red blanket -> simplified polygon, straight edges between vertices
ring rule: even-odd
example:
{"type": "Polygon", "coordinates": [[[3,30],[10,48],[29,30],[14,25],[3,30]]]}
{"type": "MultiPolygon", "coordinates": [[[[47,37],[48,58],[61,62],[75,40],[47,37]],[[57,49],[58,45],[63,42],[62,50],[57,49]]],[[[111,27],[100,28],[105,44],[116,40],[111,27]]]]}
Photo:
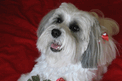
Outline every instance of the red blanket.
{"type": "MultiPolygon", "coordinates": [[[[121,30],[122,24],[122,0],[0,0],[0,81],[17,81],[17,80],[23,72],[24,73],[30,72],[35,63],[34,61],[39,55],[39,54],[36,48],[36,40],[37,42],[36,32],[38,25],[43,16],[51,10],[58,7],[62,2],[70,2],[77,6],[80,9],[84,10],[89,11],[92,9],[98,9],[102,11],[104,13],[105,17],[108,17],[113,19],[117,21],[120,27],[120,33],[116,36],[114,36],[118,43],[122,44],[122,28],[121,30]]],[[[122,56],[121,49],[118,51],[120,52],[120,56],[117,57],[108,68],[108,71],[104,76],[102,81],[122,81],[122,56]]]]}

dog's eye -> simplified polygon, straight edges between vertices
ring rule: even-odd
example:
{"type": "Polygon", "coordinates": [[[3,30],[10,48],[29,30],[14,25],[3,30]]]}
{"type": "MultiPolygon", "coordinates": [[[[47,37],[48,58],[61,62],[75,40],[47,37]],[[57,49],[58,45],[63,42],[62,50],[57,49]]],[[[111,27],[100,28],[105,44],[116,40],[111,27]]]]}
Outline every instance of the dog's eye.
{"type": "Polygon", "coordinates": [[[64,20],[60,17],[57,18],[56,17],[54,23],[59,24],[57,23],[62,23],[63,21],[64,20]]]}
{"type": "Polygon", "coordinates": [[[75,23],[74,23],[70,25],[69,28],[70,30],[74,32],[78,32],[80,30],[79,26],[75,23]]]}

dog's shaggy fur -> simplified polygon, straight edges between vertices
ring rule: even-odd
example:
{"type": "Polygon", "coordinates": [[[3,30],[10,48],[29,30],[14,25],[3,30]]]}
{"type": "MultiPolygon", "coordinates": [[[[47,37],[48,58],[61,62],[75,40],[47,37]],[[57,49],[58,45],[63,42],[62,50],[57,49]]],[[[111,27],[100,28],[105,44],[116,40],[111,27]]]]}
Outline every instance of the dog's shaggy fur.
{"type": "Polygon", "coordinates": [[[40,52],[41,52],[41,56],[36,60],[37,64],[36,64],[31,72],[27,74],[23,74],[19,80],[17,81],[27,81],[31,76],[36,75],[38,74],[40,78],[40,81],[42,81],[46,79],[50,79],[51,81],[55,81],[59,78],[61,77],[65,79],[67,81],[86,81],[99,80],[102,78],[102,74],[106,72],[107,71],[107,67],[112,61],[116,56],[116,46],[113,40],[112,35],[118,34],[119,30],[117,23],[114,20],[98,16],[97,13],[93,12],[88,12],[77,9],[73,4],[67,3],[62,3],[59,8],[53,10],[48,13],[42,20],[37,31],[38,40],[37,43],[37,47],[40,52]],[[103,39],[102,36],[105,32],[108,36],[107,40],[103,39]]]}

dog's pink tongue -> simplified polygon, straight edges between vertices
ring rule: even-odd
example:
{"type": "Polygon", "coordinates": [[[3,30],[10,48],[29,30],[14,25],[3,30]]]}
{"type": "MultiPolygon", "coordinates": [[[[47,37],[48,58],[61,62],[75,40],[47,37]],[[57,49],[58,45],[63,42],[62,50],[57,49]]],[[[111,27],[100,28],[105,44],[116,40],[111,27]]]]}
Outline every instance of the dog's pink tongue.
{"type": "Polygon", "coordinates": [[[51,46],[53,49],[57,49],[60,48],[60,45],[56,44],[52,44],[51,46]]]}

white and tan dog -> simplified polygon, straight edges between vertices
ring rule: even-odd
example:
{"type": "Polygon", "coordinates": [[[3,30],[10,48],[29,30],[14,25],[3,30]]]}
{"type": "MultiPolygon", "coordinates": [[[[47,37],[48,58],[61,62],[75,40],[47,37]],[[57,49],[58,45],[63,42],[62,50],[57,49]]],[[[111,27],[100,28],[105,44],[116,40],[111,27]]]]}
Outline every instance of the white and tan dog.
{"type": "Polygon", "coordinates": [[[102,17],[100,17],[94,12],[88,12],[77,9],[73,4],[67,3],[62,3],[59,8],[53,10],[46,15],[42,20],[37,31],[38,40],[37,43],[37,47],[40,52],[41,52],[41,56],[36,60],[37,64],[36,64],[31,72],[27,74],[23,74],[18,81],[26,81],[33,76],[37,75],[38,74],[40,78],[40,81],[42,81],[46,79],[50,79],[51,81],[55,81],[59,78],[61,77],[67,81],[86,81],[99,80],[102,78],[102,74],[106,72],[107,71],[107,67],[112,61],[116,56],[116,46],[113,40],[112,35],[118,34],[119,30],[117,23],[114,20],[102,17]]]}

